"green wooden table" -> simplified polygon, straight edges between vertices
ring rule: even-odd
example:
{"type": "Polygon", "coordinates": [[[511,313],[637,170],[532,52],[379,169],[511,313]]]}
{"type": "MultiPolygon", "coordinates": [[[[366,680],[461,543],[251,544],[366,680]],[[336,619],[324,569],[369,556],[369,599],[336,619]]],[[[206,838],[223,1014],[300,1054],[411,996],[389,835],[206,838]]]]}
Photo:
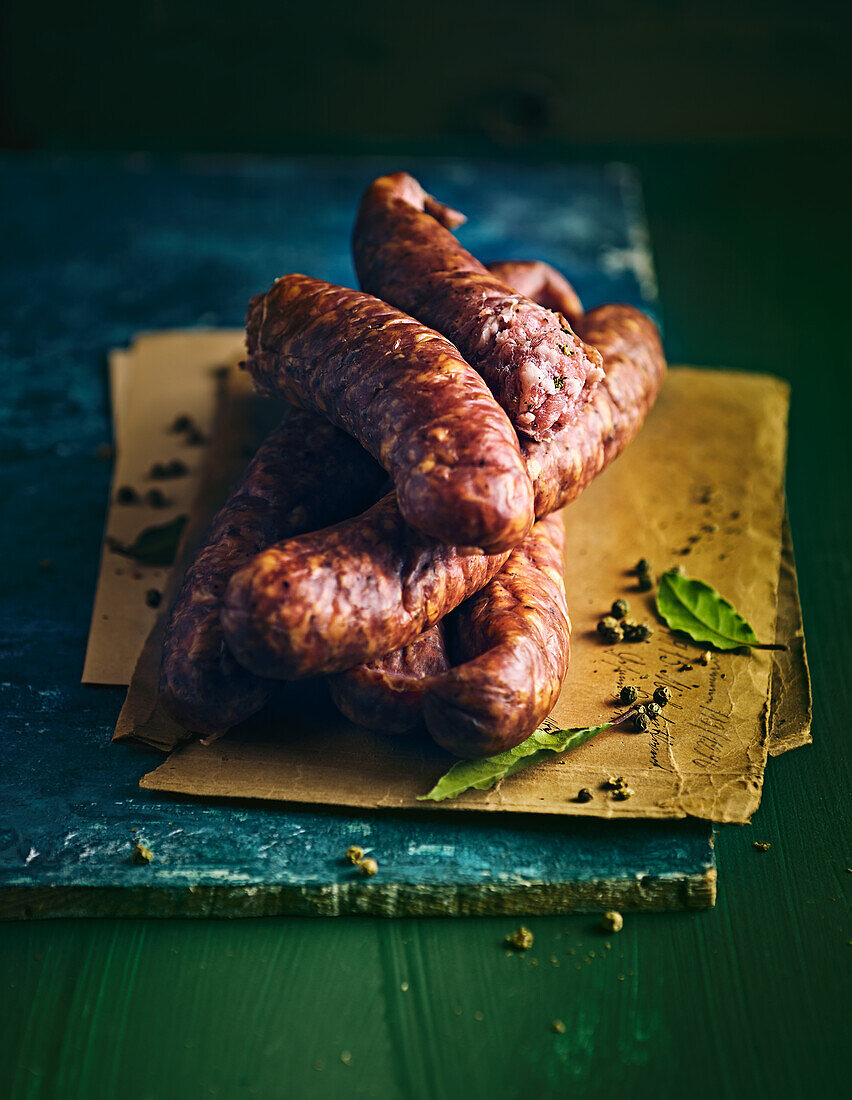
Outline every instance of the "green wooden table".
{"type": "Polygon", "coordinates": [[[841,709],[850,664],[847,524],[849,471],[848,430],[841,420],[850,369],[844,332],[849,292],[842,275],[844,198],[839,160],[829,148],[740,149],[607,149],[642,168],[671,360],[775,372],[794,384],[788,493],[815,691],[814,746],[770,762],[764,801],[752,827],[723,829],[716,840],[721,872],[719,905],[707,913],[630,916],[619,935],[604,936],[589,916],[532,919],[535,947],[524,956],[507,955],[500,942],[513,925],[501,919],[433,920],[82,921],[14,923],[0,927],[0,1096],[78,1100],[218,1097],[466,1097],[790,1097],[839,1093],[846,1079],[850,921],[849,778],[841,709]],[[755,839],[772,843],[767,853],[753,849],[755,839]]]}

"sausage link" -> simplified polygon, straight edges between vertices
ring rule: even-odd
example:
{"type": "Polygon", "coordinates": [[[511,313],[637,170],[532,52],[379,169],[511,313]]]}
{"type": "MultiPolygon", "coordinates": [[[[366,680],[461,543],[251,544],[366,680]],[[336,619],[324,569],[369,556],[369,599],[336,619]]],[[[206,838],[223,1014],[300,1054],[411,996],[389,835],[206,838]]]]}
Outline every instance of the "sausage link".
{"type": "Polygon", "coordinates": [[[410,729],[424,719],[432,738],[450,751],[463,758],[478,758],[504,751],[523,741],[545,718],[557,700],[568,666],[570,650],[570,626],[563,579],[564,528],[560,512],[539,521],[489,584],[457,609],[447,620],[455,641],[458,666],[434,671],[418,658],[417,645],[429,646],[434,628],[409,647],[413,655],[393,654],[377,662],[347,671],[332,681],[332,698],[343,713],[360,724],[384,730],[410,729]]]}
{"type": "Polygon", "coordinates": [[[267,547],[231,577],[219,612],[227,644],[237,660],[256,675],[287,680],[338,672],[387,654],[406,645],[491,580],[509,554],[471,554],[420,534],[405,524],[392,492],[359,517],[267,547]]]}
{"type": "Polygon", "coordinates": [[[399,173],[375,180],[362,199],[353,234],[353,256],[361,287],[441,332],[455,344],[470,364],[479,371],[519,432],[538,440],[548,440],[564,425],[573,423],[590,399],[603,374],[600,354],[576,335],[567,320],[514,291],[465,250],[446,227],[457,225],[461,216],[432,199],[410,175],[399,173]]]}
{"type": "Polygon", "coordinates": [[[345,716],[357,724],[392,734],[406,733],[423,723],[422,696],[427,679],[444,674],[449,668],[443,623],[438,623],[421,634],[405,647],[373,662],[361,665],[329,678],[328,685],[333,702],[345,716]]]}
{"type": "Polygon", "coordinates": [[[250,303],[247,321],[248,369],[259,389],[320,413],[351,434],[392,474],[401,513],[414,528],[441,541],[496,552],[512,548],[532,526],[532,493],[513,428],[484,383],[448,340],[371,296],[300,275],[286,275],[250,303]]]}
{"type": "MultiPolygon", "coordinates": [[[[409,643],[486,584],[502,566],[508,555],[470,555],[407,529],[391,494],[363,515],[327,530],[285,541],[262,552],[233,576],[225,596],[221,614],[227,642],[238,661],[259,675],[284,679],[337,672],[375,659],[409,643]]],[[[525,443],[523,449],[528,469],[536,487],[536,512],[541,518],[573,499],[635,437],[663,381],[666,367],[654,322],[630,306],[603,306],[584,317],[581,331],[600,342],[608,376],[576,425],[565,429],[549,444],[525,443]]]]}
{"type": "Polygon", "coordinates": [[[160,672],[160,696],[165,707],[174,719],[193,732],[212,733],[236,725],[263,707],[275,685],[252,675],[235,661],[225,645],[219,618],[220,599],[232,574],[268,544],[336,521],[374,502],[387,480],[385,473],[355,441],[315,415],[294,409],[258,450],[225,505],[217,513],[186,574],[166,625],[160,672]]]}
{"type": "Polygon", "coordinates": [[[547,309],[563,315],[575,330],[584,313],[583,307],[577,294],[570,282],[555,268],[543,261],[531,261],[512,260],[491,262],[486,265],[489,272],[514,290],[547,309]]]}

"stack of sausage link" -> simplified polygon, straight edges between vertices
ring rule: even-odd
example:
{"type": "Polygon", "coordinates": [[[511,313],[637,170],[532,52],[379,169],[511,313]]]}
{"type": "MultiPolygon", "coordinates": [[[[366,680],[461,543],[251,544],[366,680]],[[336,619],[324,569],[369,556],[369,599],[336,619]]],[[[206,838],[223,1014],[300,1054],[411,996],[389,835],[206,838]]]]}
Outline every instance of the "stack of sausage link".
{"type": "Polygon", "coordinates": [[[568,667],[570,627],[562,576],[563,528],[560,512],[636,435],[663,382],[665,362],[657,330],[648,317],[629,306],[606,305],[585,314],[570,284],[543,263],[479,264],[449,231],[464,219],[432,198],[409,175],[398,174],[375,181],[364,195],[352,243],[363,294],[299,275],[287,275],[250,303],[247,324],[248,368],[259,391],[284,397],[299,408],[263,444],[202,544],[171,610],[161,666],[160,693],[169,712],[190,731],[211,734],[233,726],[263,707],[277,681],[325,675],[340,711],[359,723],[399,734],[423,723],[438,742],[461,757],[479,757],[510,748],[531,734],[553,706],[568,667]],[[378,499],[389,474],[394,490],[378,499]]]}

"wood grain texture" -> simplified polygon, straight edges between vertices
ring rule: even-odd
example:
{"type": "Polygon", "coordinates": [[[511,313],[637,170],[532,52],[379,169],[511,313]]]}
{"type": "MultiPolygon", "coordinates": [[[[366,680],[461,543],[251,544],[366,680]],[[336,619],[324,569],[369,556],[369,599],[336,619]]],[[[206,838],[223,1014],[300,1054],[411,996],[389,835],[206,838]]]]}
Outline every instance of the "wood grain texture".
{"type": "MultiPolygon", "coordinates": [[[[850,922],[849,771],[842,693],[852,654],[836,623],[848,615],[847,530],[840,502],[849,460],[849,434],[826,426],[826,395],[838,393],[849,374],[845,287],[837,244],[847,205],[841,159],[834,145],[825,143],[808,154],[700,146],[629,150],[642,167],[663,298],[669,356],[675,361],[711,362],[781,374],[793,384],[788,496],[814,684],[814,745],[770,761],[762,806],[752,827],[723,829],[715,842],[724,877],[716,909],[702,914],[627,915],[623,932],[606,940],[592,915],[530,919],[537,942],[525,957],[505,954],[501,939],[519,923],[511,919],[429,920],[86,921],[9,923],[0,927],[0,1090],[15,1100],[193,1100],[212,1097],[378,1098],[382,1100],[537,1100],[688,1097],[695,1100],[843,1095],[848,1081],[847,1017],[850,922]],[[751,847],[754,839],[772,842],[764,854],[751,847]],[[565,1021],[565,1034],[551,1032],[553,1018],[565,1021]]],[[[0,577],[11,611],[4,625],[5,653],[20,671],[3,698],[14,730],[32,738],[34,770],[51,752],[44,690],[74,715],[73,737],[92,729],[107,736],[118,694],[30,684],[22,673],[40,660],[53,680],[78,675],[109,469],[90,454],[105,432],[107,401],[96,368],[103,350],[146,324],[181,325],[213,308],[216,323],[234,323],[251,288],[244,257],[254,233],[281,234],[284,217],[248,203],[233,173],[219,184],[235,196],[207,265],[183,260],[164,274],[151,238],[142,253],[151,259],[116,281],[106,260],[120,241],[90,236],[85,197],[62,173],[27,171],[33,202],[64,201],[38,238],[13,227],[6,236],[21,259],[16,314],[22,326],[39,326],[44,355],[8,418],[17,435],[4,453],[28,481],[12,480],[2,513],[7,532],[28,516],[27,546],[10,545],[11,567],[0,577]],[[88,279],[55,316],[39,308],[54,280],[56,239],[62,240],[88,279]],[[105,300],[108,331],[88,332],[84,322],[93,286],[105,300]],[[55,624],[59,600],[71,628],[55,624]],[[54,572],[37,570],[41,557],[52,557],[54,572]]],[[[156,206],[171,232],[197,231],[202,213],[178,205],[201,187],[193,176],[117,178],[102,164],[81,171],[109,225],[134,226],[124,201],[148,215],[156,206]]],[[[31,362],[24,328],[16,328],[6,366],[31,362]]],[[[248,188],[255,196],[275,190],[264,165],[248,188]]]]}

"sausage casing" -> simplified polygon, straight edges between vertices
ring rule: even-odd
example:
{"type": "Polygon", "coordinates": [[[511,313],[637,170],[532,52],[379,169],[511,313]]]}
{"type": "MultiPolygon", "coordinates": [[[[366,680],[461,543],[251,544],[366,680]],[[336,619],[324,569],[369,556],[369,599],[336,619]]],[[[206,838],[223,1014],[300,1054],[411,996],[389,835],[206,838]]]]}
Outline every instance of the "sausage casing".
{"type": "Polygon", "coordinates": [[[576,335],[567,320],[514,291],[465,250],[447,227],[458,225],[461,216],[438,203],[410,175],[399,173],[375,180],[364,194],[353,232],[353,253],[360,286],[446,335],[481,374],[519,432],[537,440],[547,440],[564,425],[574,422],[603,376],[600,354],[576,335]]]}
{"type": "MultiPolygon", "coordinates": [[[[462,758],[478,758],[505,751],[527,738],[554,707],[567,671],[570,651],[570,626],[562,574],[564,530],[561,514],[556,513],[538,523],[493,579],[447,619],[459,664],[433,672],[416,659],[402,660],[400,653],[344,673],[332,683],[332,697],[344,714],[361,724],[384,730],[412,728],[420,717],[436,742],[462,758]]],[[[424,635],[414,645],[429,646],[429,635],[424,635]]]]}
{"type": "Polygon", "coordinates": [[[371,296],[300,275],[286,275],[250,303],[247,321],[248,369],[259,389],[320,413],[351,434],[391,473],[401,513],[414,528],[441,541],[495,552],[512,548],[532,526],[532,492],[512,426],[480,377],[446,338],[371,296]]]}
{"type": "Polygon", "coordinates": [[[160,671],[160,697],[173,718],[193,732],[210,733],[229,728],[248,718],[265,704],[275,684],[255,677],[234,660],[225,644],[219,617],[220,599],[232,574],[268,544],[335,521],[373,502],[387,481],[385,473],[355,441],[315,415],[294,409],[266,440],[248,466],[225,505],[218,511],[186,574],[167,622],[160,671]]]}
{"type": "MultiPolygon", "coordinates": [[[[392,493],[361,516],[325,530],[282,542],[260,553],[232,577],[220,612],[227,642],[238,661],[258,675],[283,679],[338,672],[373,660],[407,644],[480,589],[500,570],[508,554],[472,555],[420,535],[406,527],[392,493]]],[[[541,518],[575,498],[636,435],[663,381],[666,367],[657,330],[650,318],[629,306],[603,306],[585,316],[582,331],[599,341],[607,367],[607,379],[576,425],[562,430],[550,444],[525,443],[522,450],[536,490],[536,512],[541,518]]]]}

